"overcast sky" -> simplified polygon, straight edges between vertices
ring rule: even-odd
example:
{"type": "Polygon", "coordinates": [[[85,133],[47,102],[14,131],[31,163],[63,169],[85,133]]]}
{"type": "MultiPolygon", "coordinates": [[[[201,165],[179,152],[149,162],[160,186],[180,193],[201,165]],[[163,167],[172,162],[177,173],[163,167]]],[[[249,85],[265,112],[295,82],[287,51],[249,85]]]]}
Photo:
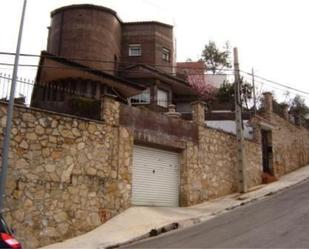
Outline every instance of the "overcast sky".
{"type": "MultiPolygon", "coordinates": [[[[177,61],[183,61],[189,58],[195,60],[199,59],[203,47],[209,40],[213,40],[221,47],[227,39],[233,46],[238,46],[241,70],[250,71],[253,66],[257,74],[278,82],[309,92],[309,83],[307,78],[309,51],[308,45],[309,41],[308,27],[309,21],[309,0],[193,0],[189,1],[163,0],[89,0],[85,1],[79,0],[28,0],[25,24],[21,52],[37,54],[46,49],[47,29],[50,23],[50,13],[53,9],[70,4],[90,3],[109,7],[115,10],[123,21],[132,21],[155,20],[175,25],[175,34],[177,42],[177,61]]],[[[15,52],[20,17],[23,0],[0,0],[0,24],[1,28],[0,51],[15,52]]],[[[19,76],[26,77],[35,73],[35,69],[20,70],[19,76]]],[[[0,62],[8,60],[4,56],[0,56],[0,62]]],[[[4,66],[0,66],[0,72],[6,71],[4,66]]],[[[23,60],[23,63],[31,62],[23,60]]]]}

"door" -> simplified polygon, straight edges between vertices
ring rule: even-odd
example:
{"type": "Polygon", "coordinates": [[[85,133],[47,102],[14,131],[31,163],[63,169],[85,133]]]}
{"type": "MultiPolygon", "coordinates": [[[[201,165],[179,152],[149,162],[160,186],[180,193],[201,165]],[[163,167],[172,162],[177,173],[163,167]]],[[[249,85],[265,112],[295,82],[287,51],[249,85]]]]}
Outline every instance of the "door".
{"type": "Polygon", "coordinates": [[[272,152],[271,131],[263,130],[261,130],[262,142],[262,152],[263,168],[263,172],[267,173],[272,174],[272,152]]]}
{"type": "Polygon", "coordinates": [[[132,205],[153,206],[170,206],[172,207],[179,206],[179,191],[180,173],[179,154],[177,153],[164,150],[141,146],[134,146],[133,155],[132,189],[132,205]]]}

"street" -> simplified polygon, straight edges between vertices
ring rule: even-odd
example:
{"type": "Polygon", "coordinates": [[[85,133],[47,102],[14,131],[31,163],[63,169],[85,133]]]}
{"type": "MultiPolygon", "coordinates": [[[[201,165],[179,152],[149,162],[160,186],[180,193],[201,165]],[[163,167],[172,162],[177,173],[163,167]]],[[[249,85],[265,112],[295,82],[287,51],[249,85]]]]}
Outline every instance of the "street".
{"type": "Polygon", "coordinates": [[[263,200],[252,203],[221,215],[211,220],[189,228],[176,231],[125,246],[124,248],[309,248],[309,185],[309,181],[300,184],[269,197],[263,200]]]}

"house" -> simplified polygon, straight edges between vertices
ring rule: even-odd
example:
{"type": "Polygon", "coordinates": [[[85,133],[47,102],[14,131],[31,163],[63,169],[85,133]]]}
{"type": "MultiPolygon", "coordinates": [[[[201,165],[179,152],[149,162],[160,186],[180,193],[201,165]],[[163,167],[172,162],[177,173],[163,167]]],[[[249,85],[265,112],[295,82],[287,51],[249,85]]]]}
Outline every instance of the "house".
{"type": "Polygon", "coordinates": [[[47,51],[42,53],[39,70],[36,80],[36,90],[33,95],[32,106],[47,108],[51,106],[62,109],[65,104],[61,105],[59,101],[65,103],[63,96],[66,96],[68,92],[74,95],[81,93],[87,97],[98,99],[104,94],[111,94],[116,96],[119,101],[133,105],[142,105],[159,112],[166,112],[170,104],[176,105],[183,96],[188,96],[192,99],[196,99],[196,93],[189,85],[186,80],[176,77],[175,72],[175,55],[173,33],[173,26],[163,23],[153,21],[147,22],[133,22],[129,23],[123,22],[113,10],[99,6],[83,4],[67,6],[54,10],[51,14],[51,25],[49,29],[47,51]],[[55,93],[63,90],[66,94],[55,93]],[[38,90],[42,85],[45,90],[38,90]]]}
{"type": "MultiPolygon", "coordinates": [[[[211,92],[215,93],[218,88],[227,80],[227,75],[220,75],[206,74],[206,68],[203,61],[192,62],[194,61],[189,61],[187,62],[177,62],[177,76],[184,79],[187,79],[190,85],[195,89],[202,95],[208,91],[210,94],[211,92]]],[[[211,106],[206,110],[205,117],[205,124],[210,127],[218,129],[234,134],[236,133],[235,116],[234,107],[234,103],[231,98],[230,101],[222,103],[215,99],[211,99],[211,106]]],[[[177,111],[181,113],[184,118],[191,119],[192,108],[189,102],[184,101],[184,102],[177,104],[177,111]]],[[[250,116],[248,112],[243,114],[244,126],[244,136],[247,138],[252,139],[253,135],[253,130],[248,121],[249,121],[250,116]]]]}
{"type": "MultiPolygon", "coordinates": [[[[204,125],[210,113],[205,111],[205,102],[193,101],[197,96],[185,78],[177,76],[174,65],[172,27],[158,22],[123,23],[114,11],[103,7],[88,5],[74,5],[55,10],[52,15],[47,51],[42,53],[31,107],[16,105],[14,112],[6,201],[7,215],[17,229],[19,238],[24,238],[25,248],[36,248],[90,231],[131,206],[189,206],[236,192],[243,183],[249,188],[261,184],[263,172],[278,177],[309,163],[309,132],[302,127],[291,124],[285,114],[285,119],[274,113],[271,94],[266,92],[263,104],[263,113],[250,119],[254,134],[253,139],[245,139],[244,148],[246,155],[246,182],[241,181],[237,160],[238,141],[235,135],[204,125]],[[191,120],[180,118],[170,107],[169,115],[165,115],[170,103],[176,104],[176,109],[190,107],[191,120]]],[[[8,104],[0,101],[0,131],[4,131],[8,104]]],[[[201,73],[204,68],[196,67],[201,73]]],[[[201,78],[193,76],[194,81],[201,78]]],[[[4,133],[0,132],[0,141],[4,133]]],[[[223,115],[219,112],[210,114],[223,115]]]]}

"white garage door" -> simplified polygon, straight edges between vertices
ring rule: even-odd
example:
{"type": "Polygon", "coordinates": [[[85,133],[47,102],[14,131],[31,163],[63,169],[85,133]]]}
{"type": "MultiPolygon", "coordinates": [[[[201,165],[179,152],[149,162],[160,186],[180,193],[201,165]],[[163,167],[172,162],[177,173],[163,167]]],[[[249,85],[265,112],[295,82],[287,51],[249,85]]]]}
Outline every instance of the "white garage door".
{"type": "Polygon", "coordinates": [[[132,191],[132,205],[157,206],[179,206],[179,185],[180,177],[179,154],[177,153],[141,146],[134,146],[133,157],[133,168],[132,191]]]}

